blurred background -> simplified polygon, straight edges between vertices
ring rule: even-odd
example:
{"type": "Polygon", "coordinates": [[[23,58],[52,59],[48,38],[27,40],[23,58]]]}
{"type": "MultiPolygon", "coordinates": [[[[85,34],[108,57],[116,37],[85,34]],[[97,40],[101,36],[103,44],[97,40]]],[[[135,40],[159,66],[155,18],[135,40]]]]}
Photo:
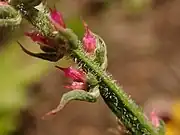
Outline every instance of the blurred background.
{"type": "MultiPolygon", "coordinates": [[[[101,36],[106,41],[108,52],[108,70],[123,87],[126,92],[132,96],[136,103],[144,107],[145,112],[148,116],[154,107],[158,112],[158,114],[169,118],[167,135],[178,135],[180,131],[178,131],[180,120],[178,113],[180,112],[180,104],[179,100],[180,92],[180,27],[180,0],[48,0],[49,8],[55,5],[58,10],[62,12],[68,26],[74,30],[81,38],[84,31],[80,18],[82,17],[88,24],[91,30],[101,36]]],[[[25,47],[31,50],[39,51],[38,46],[22,34],[32,28],[25,19],[22,24],[18,28],[2,27],[0,29],[0,98],[0,135],[121,135],[115,116],[111,112],[100,97],[97,103],[92,104],[83,102],[73,101],[54,117],[44,120],[40,119],[43,115],[52,109],[57,106],[63,93],[68,91],[62,86],[69,81],[64,78],[63,73],[56,70],[53,63],[48,62],[28,56],[21,50],[16,41],[20,41],[25,47]]]]}

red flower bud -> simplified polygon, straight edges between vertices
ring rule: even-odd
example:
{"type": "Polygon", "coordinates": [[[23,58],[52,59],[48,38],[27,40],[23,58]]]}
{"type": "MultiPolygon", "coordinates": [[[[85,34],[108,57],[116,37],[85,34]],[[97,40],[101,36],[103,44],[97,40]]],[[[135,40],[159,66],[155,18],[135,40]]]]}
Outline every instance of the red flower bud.
{"type": "Polygon", "coordinates": [[[88,25],[84,22],[83,22],[85,29],[85,33],[83,39],[83,44],[85,51],[89,53],[93,53],[95,51],[96,47],[96,39],[94,35],[92,33],[88,27],[88,25]]]}
{"type": "Polygon", "coordinates": [[[35,31],[31,32],[25,32],[25,35],[29,37],[35,42],[41,43],[44,44],[49,44],[49,40],[45,37],[39,33],[35,31]]]}
{"type": "Polygon", "coordinates": [[[44,47],[53,48],[51,49],[55,48],[55,44],[53,40],[46,37],[45,37],[38,32],[37,31],[34,31],[30,32],[25,32],[25,35],[29,37],[35,42],[39,43],[41,47],[46,46],[44,47]]]}
{"type": "Polygon", "coordinates": [[[50,13],[51,21],[55,24],[60,26],[64,28],[66,28],[66,27],[62,14],[55,9],[53,10],[54,9],[50,9],[51,12],[50,13]]]}
{"type": "Polygon", "coordinates": [[[66,76],[74,80],[75,81],[85,82],[86,80],[84,72],[80,70],[75,69],[71,68],[73,67],[63,68],[56,66],[58,68],[62,70],[63,72],[64,70],[65,76],[66,76]]]}
{"type": "Polygon", "coordinates": [[[159,127],[160,125],[159,118],[154,110],[153,110],[150,115],[151,120],[152,124],[156,127],[159,127]]]}

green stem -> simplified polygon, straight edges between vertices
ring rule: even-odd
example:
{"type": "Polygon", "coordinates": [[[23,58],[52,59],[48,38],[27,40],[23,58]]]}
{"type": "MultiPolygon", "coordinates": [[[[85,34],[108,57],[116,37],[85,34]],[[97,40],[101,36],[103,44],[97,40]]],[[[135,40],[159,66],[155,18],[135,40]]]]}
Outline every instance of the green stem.
{"type": "Polygon", "coordinates": [[[131,133],[135,135],[142,135],[140,134],[147,135],[158,135],[157,131],[148,120],[144,117],[144,113],[142,111],[134,102],[124,91],[111,77],[110,75],[106,75],[108,74],[102,70],[98,65],[89,59],[86,55],[81,49],[82,48],[79,48],[75,50],[71,50],[73,51],[74,58],[78,59],[78,64],[81,64],[82,68],[86,69],[85,70],[90,72],[95,75],[100,82],[99,84],[100,86],[100,91],[101,95],[106,103],[109,107],[114,113],[122,122],[129,131],[131,133]]]}

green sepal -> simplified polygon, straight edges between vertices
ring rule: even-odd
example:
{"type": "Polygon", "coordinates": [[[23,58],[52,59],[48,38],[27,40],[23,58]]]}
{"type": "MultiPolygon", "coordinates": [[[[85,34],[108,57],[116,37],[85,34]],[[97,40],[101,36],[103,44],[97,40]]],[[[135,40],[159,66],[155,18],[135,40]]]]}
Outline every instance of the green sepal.
{"type": "Polygon", "coordinates": [[[17,11],[11,6],[7,4],[8,5],[4,4],[6,5],[1,5],[0,8],[0,26],[16,26],[20,24],[22,20],[22,18],[21,14],[17,11]]]}

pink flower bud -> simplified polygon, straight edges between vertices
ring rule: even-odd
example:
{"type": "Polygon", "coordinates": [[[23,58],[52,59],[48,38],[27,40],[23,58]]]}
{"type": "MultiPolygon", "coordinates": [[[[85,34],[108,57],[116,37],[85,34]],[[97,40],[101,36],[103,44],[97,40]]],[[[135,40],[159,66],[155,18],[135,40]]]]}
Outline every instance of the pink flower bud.
{"type": "Polygon", "coordinates": [[[75,69],[71,68],[73,67],[63,68],[56,66],[56,68],[58,68],[64,71],[66,77],[68,77],[74,80],[75,81],[85,82],[86,80],[84,72],[80,70],[75,69]]]}
{"type": "Polygon", "coordinates": [[[35,31],[31,32],[25,32],[25,35],[29,37],[35,42],[46,44],[49,44],[48,38],[47,40],[46,37],[43,36],[39,33],[35,31]]]}
{"type": "Polygon", "coordinates": [[[64,22],[64,20],[62,14],[55,9],[53,10],[54,9],[50,9],[51,12],[50,13],[51,21],[55,24],[60,26],[64,28],[66,28],[66,26],[64,22]]]}
{"type": "Polygon", "coordinates": [[[152,124],[156,127],[159,127],[160,125],[159,118],[154,110],[153,110],[150,115],[151,120],[152,124]]]}
{"type": "Polygon", "coordinates": [[[46,46],[52,48],[56,47],[55,46],[54,41],[52,39],[45,37],[38,32],[37,31],[33,31],[31,32],[25,32],[25,35],[29,37],[35,42],[39,43],[41,47],[42,46],[46,46]]]}
{"type": "Polygon", "coordinates": [[[83,22],[85,29],[85,33],[83,38],[83,42],[84,50],[89,53],[93,53],[95,51],[96,47],[96,39],[88,27],[88,25],[84,22],[83,22]]]}
{"type": "Polygon", "coordinates": [[[0,1],[0,6],[7,5],[8,5],[8,2],[4,1],[0,1]]]}
{"type": "Polygon", "coordinates": [[[84,89],[85,91],[86,87],[86,84],[83,82],[73,82],[72,84],[67,86],[68,85],[64,86],[65,88],[74,90],[77,89],[83,90],[84,89]]]}

